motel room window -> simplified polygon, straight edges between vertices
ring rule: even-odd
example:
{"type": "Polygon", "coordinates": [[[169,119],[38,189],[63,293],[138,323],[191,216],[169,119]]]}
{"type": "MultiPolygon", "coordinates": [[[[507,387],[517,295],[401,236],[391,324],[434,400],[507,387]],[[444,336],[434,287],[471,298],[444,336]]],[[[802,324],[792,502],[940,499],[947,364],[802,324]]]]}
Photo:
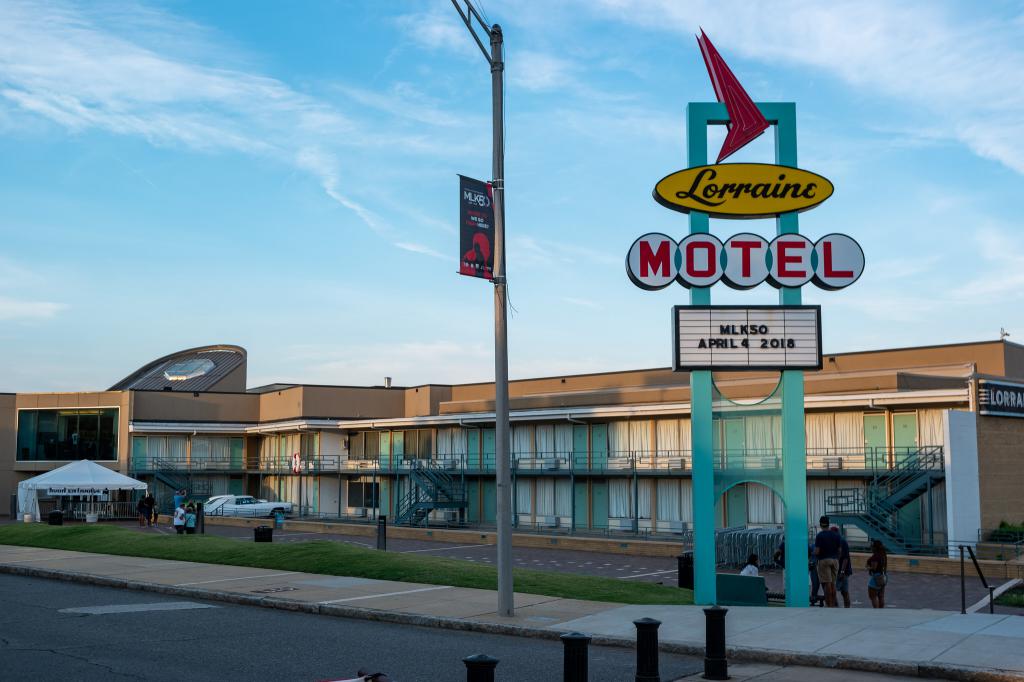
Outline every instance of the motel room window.
{"type": "Polygon", "coordinates": [[[88,459],[93,460],[117,460],[118,408],[95,408],[91,409],[53,410],[19,410],[18,415],[17,440],[18,445],[17,459],[22,461],[45,460],[55,461],[88,459]]]}
{"type": "Polygon", "coordinates": [[[434,451],[433,432],[431,429],[404,430],[404,455],[405,459],[432,459],[434,451]]]}
{"type": "Polygon", "coordinates": [[[360,432],[350,435],[349,443],[350,460],[378,460],[380,456],[380,432],[370,431],[372,432],[360,432]]]}
{"type": "Polygon", "coordinates": [[[348,507],[363,508],[374,508],[378,506],[379,498],[379,484],[371,482],[354,480],[348,481],[348,507]]]}

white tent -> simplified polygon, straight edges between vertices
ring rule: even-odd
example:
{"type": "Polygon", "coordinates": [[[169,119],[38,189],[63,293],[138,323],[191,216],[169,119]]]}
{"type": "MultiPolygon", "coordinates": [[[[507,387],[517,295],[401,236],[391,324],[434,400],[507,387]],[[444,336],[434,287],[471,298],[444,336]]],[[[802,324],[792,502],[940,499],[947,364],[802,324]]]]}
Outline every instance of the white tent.
{"type": "Polygon", "coordinates": [[[30,513],[34,521],[40,520],[38,497],[39,490],[48,495],[71,495],[92,496],[99,495],[111,490],[147,490],[147,484],[119,473],[88,460],[80,460],[21,482],[18,486],[18,501],[19,519],[30,513]]]}

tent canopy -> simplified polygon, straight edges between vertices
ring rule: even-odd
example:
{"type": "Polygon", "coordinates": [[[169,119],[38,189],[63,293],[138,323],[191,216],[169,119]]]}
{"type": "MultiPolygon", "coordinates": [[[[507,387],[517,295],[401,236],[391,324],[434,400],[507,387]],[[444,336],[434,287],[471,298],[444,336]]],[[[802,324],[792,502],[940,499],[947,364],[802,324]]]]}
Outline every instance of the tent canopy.
{"type": "Polygon", "coordinates": [[[32,514],[35,519],[39,520],[38,492],[42,490],[46,494],[79,495],[96,495],[112,490],[147,490],[147,484],[124,475],[88,460],[79,460],[21,482],[18,486],[18,499],[19,515],[32,514]]]}

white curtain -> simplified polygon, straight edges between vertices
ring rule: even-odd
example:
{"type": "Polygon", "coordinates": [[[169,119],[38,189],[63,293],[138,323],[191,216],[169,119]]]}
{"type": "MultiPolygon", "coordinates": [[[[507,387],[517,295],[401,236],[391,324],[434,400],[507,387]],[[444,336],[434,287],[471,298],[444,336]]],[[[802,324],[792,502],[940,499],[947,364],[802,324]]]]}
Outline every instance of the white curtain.
{"type": "Polygon", "coordinates": [[[553,425],[539,425],[535,427],[536,434],[535,438],[536,444],[536,452],[538,457],[551,457],[555,451],[555,434],[553,425]]]}
{"type": "Polygon", "coordinates": [[[150,436],[148,439],[148,444],[147,453],[150,459],[166,459],[168,455],[168,447],[167,438],[162,436],[150,436]]]}
{"type": "Polygon", "coordinates": [[[532,485],[529,480],[517,479],[515,483],[516,487],[516,512],[519,514],[532,514],[532,485]]]}
{"type": "Polygon", "coordinates": [[[830,413],[806,413],[805,418],[806,446],[810,454],[821,456],[829,455],[833,453],[835,446],[834,414],[830,413]]]}
{"type": "Polygon", "coordinates": [[[863,412],[839,412],[834,415],[835,427],[835,446],[838,450],[859,452],[863,450],[865,444],[864,435],[863,412]]]}
{"type": "Polygon", "coordinates": [[[460,460],[464,458],[467,451],[467,435],[465,429],[457,427],[438,428],[437,435],[436,449],[438,460],[443,461],[460,460]]]}
{"type": "Polygon", "coordinates": [[[176,460],[183,460],[186,458],[187,446],[187,436],[168,436],[166,440],[167,454],[169,458],[176,460]]]}
{"type": "Polygon", "coordinates": [[[212,460],[223,463],[230,462],[231,452],[231,439],[226,437],[210,438],[210,455],[212,460]]]}
{"type": "Polygon", "coordinates": [[[657,451],[658,457],[677,457],[681,456],[681,447],[680,420],[676,419],[660,419],[656,421],[656,433],[657,451]]]}
{"type": "Polygon", "coordinates": [[[653,487],[651,479],[640,479],[637,483],[637,487],[638,517],[642,519],[650,519],[652,508],[652,489],[653,487]]]}
{"type": "Polygon", "coordinates": [[[777,438],[774,429],[773,418],[769,416],[752,416],[744,418],[745,426],[746,448],[753,453],[755,457],[768,457],[774,455],[776,449],[780,447],[781,438],[777,438]]]}
{"type": "Polygon", "coordinates": [[[555,443],[555,451],[559,457],[567,458],[573,453],[573,429],[571,424],[560,424],[555,427],[554,441],[555,443]]]}
{"type": "Polygon", "coordinates": [[[692,507],[692,479],[682,479],[680,482],[680,520],[691,524],[693,520],[692,507]]]}
{"type": "Polygon", "coordinates": [[[943,431],[943,410],[935,409],[923,409],[918,411],[919,442],[921,446],[928,446],[943,445],[944,438],[943,431]]]}
{"type": "Polygon", "coordinates": [[[612,479],[608,481],[609,517],[614,518],[632,518],[631,489],[631,481],[628,479],[612,479]]]}
{"type": "Polygon", "coordinates": [[[609,458],[624,458],[629,457],[630,446],[629,433],[629,422],[621,421],[610,423],[608,429],[609,447],[610,451],[609,458]]]}
{"type": "Polygon", "coordinates": [[[551,478],[538,478],[536,481],[536,516],[551,516],[555,515],[555,481],[551,478]]]}
{"type": "Polygon", "coordinates": [[[761,484],[747,483],[746,488],[747,510],[747,522],[754,524],[777,524],[783,522],[783,516],[781,512],[781,501],[770,488],[761,484]]]}
{"type": "Polygon", "coordinates": [[[657,517],[659,521],[681,521],[681,507],[680,480],[660,479],[657,482],[657,517]]]}
{"type": "Polygon", "coordinates": [[[555,514],[560,517],[570,517],[572,514],[572,482],[566,478],[557,479],[555,490],[555,514]]]}
{"type": "Polygon", "coordinates": [[[680,449],[688,454],[692,449],[691,430],[691,421],[689,418],[680,419],[680,449]]]}
{"type": "Polygon", "coordinates": [[[528,425],[517,425],[512,427],[512,454],[528,458],[532,457],[533,450],[532,445],[532,435],[533,427],[528,425]]]}
{"type": "Polygon", "coordinates": [[[651,428],[652,424],[650,420],[639,420],[630,422],[630,450],[635,453],[639,457],[649,457],[652,449],[651,438],[651,428]]]}

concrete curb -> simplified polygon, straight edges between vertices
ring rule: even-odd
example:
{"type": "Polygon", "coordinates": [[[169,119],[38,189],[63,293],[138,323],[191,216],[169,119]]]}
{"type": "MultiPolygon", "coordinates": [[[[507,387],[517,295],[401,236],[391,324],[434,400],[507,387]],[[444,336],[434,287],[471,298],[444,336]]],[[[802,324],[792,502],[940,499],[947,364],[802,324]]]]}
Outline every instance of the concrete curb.
{"type": "MultiPolygon", "coordinates": [[[[27,566],[0,564],[0,573],[57,580],[234,604],[362,620],[492,634],[556,640],[561,635],[560,631],[528,626],[470,621],[460,619],[385,611],[333,604],[308,603],[268,596],[264,597],[238,593],[137,581],[77,572],[27,566]]],[[[762,649],[729,647],[728,654],[731,661],[768,663],[783,666],[805,666],[970,682],[1019,682],[1024,676],[1005,671],[928,663],[924,664],[762,649]]],[[[678,642],[659,642],[659,649],[664,652],[700,657],[704,655],[704,645],[678,642]]],[[[636,642],[630,638],[594,635],[592,645],[633,648],[636,642]]]]}

